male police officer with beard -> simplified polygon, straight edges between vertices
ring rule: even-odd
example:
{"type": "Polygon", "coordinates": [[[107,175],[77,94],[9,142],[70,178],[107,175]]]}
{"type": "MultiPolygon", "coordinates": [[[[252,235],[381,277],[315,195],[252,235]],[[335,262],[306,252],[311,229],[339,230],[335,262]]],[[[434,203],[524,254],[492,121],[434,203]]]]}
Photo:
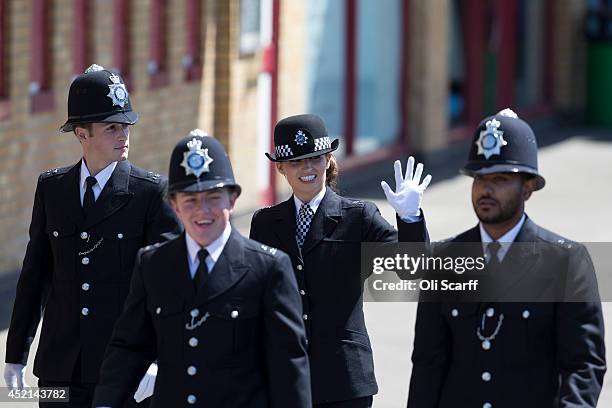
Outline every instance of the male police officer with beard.
{"type": "MultiPolygon", "coordinates": [[[[127,161],[129,146],[129,126],[137,122],[138,116],[132,109],[127,90],[119,74],[94,65],[71,83],[68,100],[68,120],[60,129],[65,132],[73,132],[82,147],[82,159],[73,165],[48,171],[40,175],[35,193],[29,240],[19,281],[7,340],[4,378],[8,386],[22,389],[25,385],[24,374],[30,347],[43,312],[44,320],[33,370],[41,387],[68,387],[70,403],[40,403],[40,406],[90,407],[104,350],[128,292],[135,257],[139,248],[160,240],[162,233],[181,230],[172,210],[163,199],[166,181],[157,174],[138,168],[127,161]]],[[[138,399],[143,399],[145,390],[140,389],[138,399]]],[[[126,395],[128,406],[134,401],[126,395]]]]}
{"type": "MultiPolygon", "coordinates": [[[[408,408],[480,407],[484,408],[529,407],[595,407],[601,390],[605,370],[604,325],[592,263],[584,246],[567,240],[536,225],[524,212],[524,204],[533,192],[544,187],[545,181],[538,171],[536,139],[532,129],[511,110],[507,109],[482,121],[475,133],[469,159],[462,172],[473,177],[471,200],[480,224],[432,248],[433,255],[439,255],[452,246],[475,243],[481,256],[485,255],[488,276],[497,282],[493,287],[507,289],[492,294],[502,301],[459,303],[438,298],[441,302],[420,302],[417,315],[408,408]],[[561,281],[564,291],[573,295],[551,301],[533,296],[529,302],[517,301],[522,295],[536,293],[534,286],[545,290],[561,281]],[[539,280],[545,280],[546,285],[536,285],[539,280]]],[[[424,229],[424,222],[410,225],[424,229]]]]}
{"type": "Polygon", "coordinates": [[[157,358],[159,370],[150,407],[198,406],[202,407],[311,408],[310,378],[300,296],[289,257],[280,251],[243,237],[229,224],[230,215],[242,188],[235,182],[229,159],[219,141],[196,129],[177,143],[171,156],[169,172],[169,195],[172,206],[185,227],[185,233],[167,242],[144,248],[138,255],[126,306],[118,322],[106,353],[94,401],[95,407],[117,407],[127,396],[151,361],[157,358]]]}

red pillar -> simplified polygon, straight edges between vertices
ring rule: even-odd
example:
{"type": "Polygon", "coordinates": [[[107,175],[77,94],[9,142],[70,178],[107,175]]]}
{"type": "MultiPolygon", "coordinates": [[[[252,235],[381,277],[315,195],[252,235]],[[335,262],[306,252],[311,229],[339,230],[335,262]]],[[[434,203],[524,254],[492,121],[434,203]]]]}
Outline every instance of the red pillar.
{"type": "Polygon", "coordinates": [[[345,24],[345,71],[344,108],[344,133],[346,152],[347,157],[353,153],[353,147],[355,136],[355,121],[356,99],[356,69],[357,59],[356,55],[357,51],[356,47],[357,17],[357,7],[356,0],[345,0],[345,13],[346,17],[345,24]]]}
{"type": "Polygon", "coordinates": [[[498,18],[499,25],[498,26],[500,38],[499,47],[497,51],[497,98],[496,103],[498,108],[501,109],[508,107],[512,108],[515,101],[516,77],[517,34],[517,12],[518,7],[517,0],[497,0],[498,18]]]}
{"type": "Polygon", "coordinates": [[[462,4],[462,13],[464,48],[464,57],[465,77],[463,94],[465,99],[465,108],[464,121],[469,125],[476,123],[480,120],[483,113],[484,91],[485,51],[486,46],[485,41],[485,25],[486,13],[481,0],[465,0],[462,4]]]}

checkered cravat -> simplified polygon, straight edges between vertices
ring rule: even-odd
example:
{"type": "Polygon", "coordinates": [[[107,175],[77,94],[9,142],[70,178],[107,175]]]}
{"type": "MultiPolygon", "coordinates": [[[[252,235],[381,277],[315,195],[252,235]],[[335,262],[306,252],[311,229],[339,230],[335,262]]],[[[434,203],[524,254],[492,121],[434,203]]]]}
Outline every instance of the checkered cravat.
{"type": "Polygon", "coordinates": [[[308,231],[314,214],[312,208],[306,203],[301,206],[299,211],[296,229],[296,238],[299,248],[301,249],[303,245],[306,235],[308,231]]]}

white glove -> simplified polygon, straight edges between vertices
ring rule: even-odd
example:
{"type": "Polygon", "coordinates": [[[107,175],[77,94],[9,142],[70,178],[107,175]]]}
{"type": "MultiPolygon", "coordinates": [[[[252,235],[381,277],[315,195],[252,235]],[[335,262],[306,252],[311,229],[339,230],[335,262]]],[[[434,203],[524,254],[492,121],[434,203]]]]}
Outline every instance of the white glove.
{"type": "Polygon", "coordinates": [[[23,390],[24,388],[29,386],[25,381],[25,365],[21,364],[6,363],[4,371],[4,377],[7,387],[14,389],[23,390]]]}
{"type": "Polygon", "coordinates": [[[410,219],[420,216],[420,211],[423,194],[431,180],[431,175],[427,175],[422,182],[420,181],[423,170],[423,164],[419,162],[413,176],[414,164],[414,157],[410,156],[407,162],[406,177],[402,177],[402,170],[400,160],[395,161],[394,166],[395,173],[396,191],[392,191],[388,184],[384,180],[380,183],[388,202],[395,210],[401,219],[410,219]]]}
{"type": "Polygon", "coordinates": [[[149,366],[147,371],[141,380],[137,390],[134,395],[134,400],[138,403],[151,396],[154,392],[155,382],[158,369],[157,364],[153,363],[149,366]]]}

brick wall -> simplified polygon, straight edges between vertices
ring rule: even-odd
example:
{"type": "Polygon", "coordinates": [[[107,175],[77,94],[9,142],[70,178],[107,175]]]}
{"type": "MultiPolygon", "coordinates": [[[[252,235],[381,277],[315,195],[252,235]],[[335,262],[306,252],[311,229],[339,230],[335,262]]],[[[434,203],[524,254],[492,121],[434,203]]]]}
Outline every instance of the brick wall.
{"type": "MultiPolygon", "coordinates": [[[[176,141],[193,128],[199,127],[220,139],[229,152],[237,178],[244,190],[235,212],[243,213],[261,205],[255,168],[257,120],[257,80],[262,64],[261,50],[249,55],[239,55],[239,0],[202,0],[202,81],[185,82],[181,60],[185,51],[185,1],[167,1],[167,62],[169,81],[167,86],[151,90],[147,66],[149,59],[149,25],[151,0],[131,0],[129,4],[129,68],[131,76],[130,92],[134,108],[141,116],[140,122],[132,128],[130,160],[140,166],[166,174],[170,151],[176,141]]],[[[66,120],[66,99],[72,73],[73,0],[53,0],[51,8],[52,85],[55,110],[31,115],[28,86],[30,81],[31,1],[9,1],[10,116],[0,122],[0,273],[19,269],[25,249],[36,178],[43,170],[74,163],[80,158],[80,147],[73,135],[60,133],[57,128],[66,120]]],[[[446,120],[448,24],[449,0],[411,0],[410,5],[410,78],[407,114],[411,146],[425,153],[446,146],[448,129],[446,120]]],[[[555,10],[554,108],[563,111],[580,111],[584,106],[584,59],[585,43],[581,32],[584,2],[569,0],[558,0],[555,10]]],[[[307,49],[306,1],[280,0],[278,99],[278,118],[304,112],[307,106],[305,54],[307,49]]],[[[113,43],[111,34],[115,26],[111,0],[92,0],[90,4],[90,61],[112,68],[113,43]]],[[[278,198],[285,199],[289,190],[285,181],[277,174],[278,198]]]]}
{"type": "MultiPolygon", "coordinates": [[[[33,196],[38,174],[47,169],[72,164],[80,159],[81,150],[77,141],[71,133],[60,133],[58,128],[66,119],[67,92],[73,76],[71,56],[73,0],[53,0],[51,10],[52,85],[55,107],[52,111],[34,114],[30,114],[30,100],[28,92],[30,63],[31,3],[24,1],[9,1],[10,58],[10,117],[0,123],[0,273],[20,269],[28,238],[27,231],[31,216],[33,196]]],[[[170,152],[176,141],[201,123],[206,123],[211,103],[202,104],[201,91],[212,88],[214,71],[210,66],[213,61],[204,54],[207,64],[204,69],[203,86],[198,81],[185,82],[181,61],[185,48],[185,17],[184,2],[167,2],[168,32],[168,65],[170,81],[167,87],[149,89],[149,79],[146,68],[149,57],[149,0],[136,0],[131,2],[130,37],[131,44],[130,67],[132,78],[130,93],[134,109],[140,114],[140,122],[132,127],[130,160],[137,165],[166,174],[170,152]]],[[[113,16],[110,1],[98,0],[91,3],[91,61],[112,68],[112,44],[113,16]]],[[[216,1],[208,1],[202,11],[208,21],[213,20],[209,10],[215,6],[216,1]]],[[[210,30],[202,29],[204,42],[210,30]]],[[[205,49],[211,48],[210,42],[205,42],[205,49]]],[[[227,137],[227,129],[220,134],[227,137]]]]}

